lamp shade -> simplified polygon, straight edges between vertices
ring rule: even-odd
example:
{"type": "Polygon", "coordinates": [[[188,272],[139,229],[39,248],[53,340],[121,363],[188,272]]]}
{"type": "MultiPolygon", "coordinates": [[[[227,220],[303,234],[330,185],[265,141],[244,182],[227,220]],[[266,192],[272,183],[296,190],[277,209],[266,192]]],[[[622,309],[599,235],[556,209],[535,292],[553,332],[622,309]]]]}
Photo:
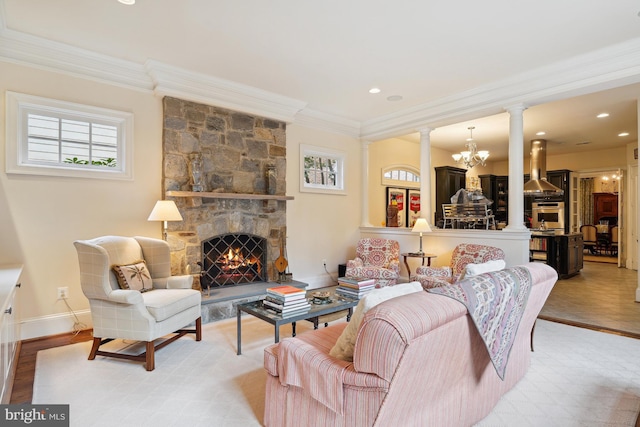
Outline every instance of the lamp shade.
{"type": "Polygon", "coordinates": [[[170,200],[160,200],[156,202],[156,203],[151,213],[148,218],[148,221],[182,221],[183,219],[174,201],[170,200]]]}
{"type": "Polygon", "coordinates": [[[432,230],[427,221],[425,218],[418,218],[412,229],[412,232],[431,232],[432,230]]]}

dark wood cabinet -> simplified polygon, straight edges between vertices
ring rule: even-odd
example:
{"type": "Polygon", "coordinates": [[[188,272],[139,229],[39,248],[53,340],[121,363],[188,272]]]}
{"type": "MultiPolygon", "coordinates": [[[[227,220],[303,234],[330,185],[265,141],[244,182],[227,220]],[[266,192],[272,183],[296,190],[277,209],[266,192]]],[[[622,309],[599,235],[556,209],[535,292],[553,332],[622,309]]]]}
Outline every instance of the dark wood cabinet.
{"type": "Polygon", "coordinates": [[[560,265],[559,274],[562,278],[574,276],[583,268],[583,239],[582,234],[574,234],[576,233],[564,236],[561,236],[560,245],[560,265]]]}
{"type": "Polygon", "coordinates": [[[496,178],[496,190],[497,192],[496,199],[494,202],[494,210],[495,218],[497,223],[502,222],[506,223],[508,220],[508,176],[500,176],[496,178]]]}
{"type": "Polygon", "coordinates": [[[436,195],[436,203],[434,209],[434,224],[439,227],[442,227],[442,221],[443,215],[442,208],[442,204],[446,204],[451,203],[451,198],[460,188],[466,188],[466,170],[449,166],[435,167],[436,195]]]}
{"type": "Polygon", "coordinates": [[[594,193],[594,223],[598,225],[601,219],[605,219],[609,220],[609,225],[612,226],[617,224],[618,210],[618,195],[610,193],[594,193]]]}
{"type": "Polygon", "coordinates": [[[562,235],[532,235],[530,243],[530,261],[544,262],[553,268],[558,272],[559,278],[563,279],[577,275],[583,267],[583,241],[581,232],[562,235]]]}

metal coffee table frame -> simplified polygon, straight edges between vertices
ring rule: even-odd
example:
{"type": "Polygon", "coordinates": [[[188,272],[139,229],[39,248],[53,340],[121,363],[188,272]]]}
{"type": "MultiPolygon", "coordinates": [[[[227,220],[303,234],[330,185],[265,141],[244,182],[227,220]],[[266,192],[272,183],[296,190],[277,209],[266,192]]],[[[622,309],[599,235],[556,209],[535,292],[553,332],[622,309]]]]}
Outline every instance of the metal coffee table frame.
{"type": "MultiPolygon", "coordinates": [[[[302,320],[308,320],[317,318],[321,316],[344,310],[348,310],[347,321],[349,321],[354,307],[358,304],[359,300],[333,295],[331,303],[318,305],[311,303],[311,307],[308,312],[292,316],[285,317],[263,307],[262,300],[260,300],[236,305],[237,315],[237,355],[241,355],[241,315],[243,311],[273,325],[275,330],[274,335],[275,344],[279,342],[279,326],[286,324],[292,323],[292,336],[296,336],[296,322],[302,320]]],[[[318,323],[314,322],[314,325],[318,323]]]]}

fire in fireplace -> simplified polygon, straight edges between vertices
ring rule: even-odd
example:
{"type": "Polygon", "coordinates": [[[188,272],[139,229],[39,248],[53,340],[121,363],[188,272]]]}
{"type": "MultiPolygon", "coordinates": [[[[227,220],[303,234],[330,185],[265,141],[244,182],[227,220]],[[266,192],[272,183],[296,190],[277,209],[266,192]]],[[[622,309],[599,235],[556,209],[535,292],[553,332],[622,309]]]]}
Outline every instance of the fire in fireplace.
{"type": "Polygon", "coordinates": [[[204,290],[212,287],[231,286],[267,281],[266,258],[266,239],[248,234],[224,234],[209,239],[202,242],[202,263],[201,286],[204,290]]]}

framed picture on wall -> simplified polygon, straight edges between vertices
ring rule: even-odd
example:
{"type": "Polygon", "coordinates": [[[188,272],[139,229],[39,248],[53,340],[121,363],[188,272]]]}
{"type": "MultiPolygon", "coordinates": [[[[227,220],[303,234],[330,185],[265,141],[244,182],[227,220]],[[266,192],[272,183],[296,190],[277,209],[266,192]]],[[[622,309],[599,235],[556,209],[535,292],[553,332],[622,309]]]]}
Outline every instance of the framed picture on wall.
{"type": "Polygon", "coordinates": [[[386,205],[385,209],[387,213],[386,218],[386,227],[406,227],[406,189],[403,188],[387,187],[386,205]]]}
{"type": "Polygon", "coordinates": [[[408,189],[406,198],[407,202],[407,226],[411,228],[415,225],[416,220],[421,216],[420,190],[408,189]]]}

